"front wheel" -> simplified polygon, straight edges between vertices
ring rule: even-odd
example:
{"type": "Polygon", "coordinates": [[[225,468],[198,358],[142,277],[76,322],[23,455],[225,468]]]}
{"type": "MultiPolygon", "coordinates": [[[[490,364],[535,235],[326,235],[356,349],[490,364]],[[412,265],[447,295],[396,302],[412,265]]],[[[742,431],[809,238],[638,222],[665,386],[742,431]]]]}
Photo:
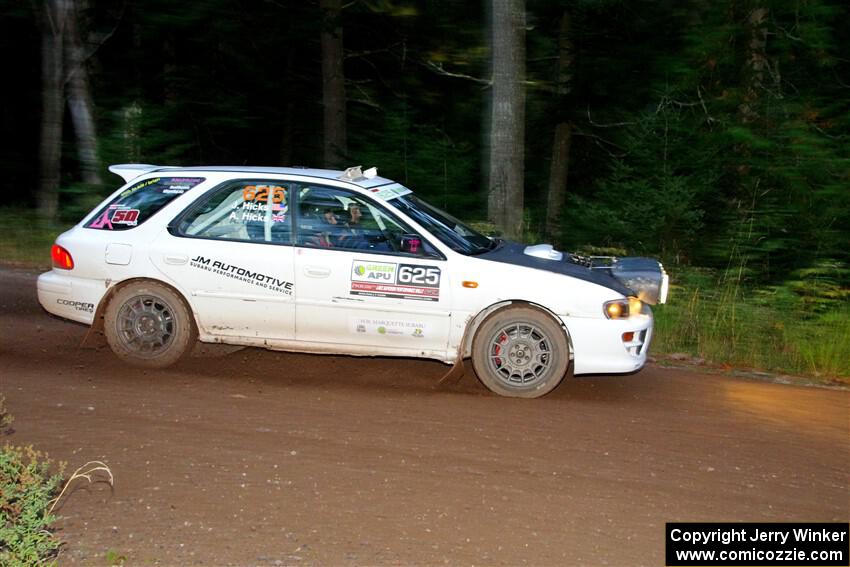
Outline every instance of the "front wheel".
{"type": "Polygon", "coordinates": [[[552,391],[563,379],[569,363],[569,348],[566,336],[560,325],[542,311],[529,307],[509,307],[500,310],[487,317],[476,332],[472,347],[472,360],[475,371],[482,383],[492,391],[503,396],[529,398],[540,397],[552,391]]]}
{"type": "Polygon", "coordinates": [[[178,362],[194,345],[197,335],[190,311],[179,295],[169,288],[156,282],[148,281],[130,284],[118,290],[107,305],[104,316],[104,332],[110,348],[120,359],[137,366],[152,368],[163,368],[178,362]]]}

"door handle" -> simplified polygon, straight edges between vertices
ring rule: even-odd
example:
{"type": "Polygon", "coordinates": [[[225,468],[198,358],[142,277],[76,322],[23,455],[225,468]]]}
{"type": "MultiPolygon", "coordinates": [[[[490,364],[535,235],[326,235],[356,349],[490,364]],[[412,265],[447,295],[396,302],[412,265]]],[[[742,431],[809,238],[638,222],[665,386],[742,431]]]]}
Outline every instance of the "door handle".
{"type": "Polygon", "coordinates": [[[164,262],[169,265],[180,265],[185,264],[189,261],[188,256],[178,255],[165,255],[164,258],[164,262]]]}
{"type": "Polygon", "coordinates": [[[318,278],[325,278],[331,275],[331,271],[329,268],[318,266],[305,266],[303,271],[305,275],[309,277],[318,278]]]}

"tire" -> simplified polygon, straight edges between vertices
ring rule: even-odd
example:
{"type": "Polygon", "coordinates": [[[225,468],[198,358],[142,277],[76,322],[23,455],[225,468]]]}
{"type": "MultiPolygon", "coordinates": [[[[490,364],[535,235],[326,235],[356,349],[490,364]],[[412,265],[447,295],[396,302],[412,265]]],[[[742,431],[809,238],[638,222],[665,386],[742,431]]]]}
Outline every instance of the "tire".
{"type": "Polygon", "coordinates": [[[472,360],[475,371],[479,379],[488,389],[502,396],[528,398],[542,397],[560,384],[569,366],[569,347],[565,333],[561,326],[543,311],[530,307],[508,307],[497,311],[486,318],[476,332],[472,347],[472,360]]]}
{"type": "Polygon", "coordinates": [[[111,349],[120,359],[134,365],[149,368],[164,368],[175,364],[191,351],[197,339],[197,333],[191,313],[181,296],[165,285],[152,281],[144,281],[130,284],[118,290],[108,303],[104,315],[104,333],[111,349]]]}

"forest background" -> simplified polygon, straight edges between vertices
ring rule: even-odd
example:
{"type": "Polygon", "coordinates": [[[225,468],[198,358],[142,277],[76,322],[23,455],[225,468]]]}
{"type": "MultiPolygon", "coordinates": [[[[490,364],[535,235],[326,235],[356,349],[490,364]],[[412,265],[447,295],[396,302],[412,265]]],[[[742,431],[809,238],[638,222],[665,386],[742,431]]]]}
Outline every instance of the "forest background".
{"type": "Polygon", "coordinates": [[[5,55],[6,87],[0,90],[0,261],[43,266],[56,233],[73,224],[121,182],[104,169],[112,163],[350,166],[378,166],[380,174],[405,184],[435,204],[489,232],[586,254],[648,255],[661,259],[673,279],[669,304],[655,308],[658,325],[653,351],[670,359],[801,375],[823,383],[850,382],[850,5],[844,0],[511,0],[406,2],[402,0],[199,0],[177,3],[165,0],[1,0],[0,47],[5,55]]]}

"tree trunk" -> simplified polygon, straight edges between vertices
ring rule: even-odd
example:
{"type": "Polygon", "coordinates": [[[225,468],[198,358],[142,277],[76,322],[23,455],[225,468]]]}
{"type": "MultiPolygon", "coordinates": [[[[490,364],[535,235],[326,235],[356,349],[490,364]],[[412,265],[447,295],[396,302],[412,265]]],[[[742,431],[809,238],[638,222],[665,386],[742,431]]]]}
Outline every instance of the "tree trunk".
{"type": "Polygon", "coordinates": [[[102,183],[97,148],[97,137],[93,114],[94,106],[90,91],[83,43],[81,38],[79,21],[80,11],[74,0],[70,0],[65,39],[68,73],[68,106],[76,137],[77,149],[83,181],[88,184],[98,185],[102,183]]]}
{"type": "MultiPolygon", "coordinates": [[[[286,102],[284,106],[284,112],[281,136],[280,154],[279,157],[281,165],[286,166],[293,165],[292,159],[293,137],[293,123],[295,108],[293,92],[287,92],[286,97],[286,102]]],[[[292,77],[294,73],[294,47],[288,50],[286,60],[285,77],[292,77]]]]}
{"type": "Polygon", "coordinates": [[[121,129],[123,141],[122,148],[123,152],[122,159],[130,163],[142,163],[142,128],[143,108],[137,101],[133,101],[128,105],[122,108],[121,115],[121,129]]]}
{"type": "Polygon", "coordinates": [[[545,230],[546,237],[556,243],[560,238],[560,219],[565,205],[567,189],[569,160],[571,144],[572,126],[569,122],[559,122],[556,127],[553,142],[553,150],[549,181],[545,230]]]}
{"type": "Polygon", "coordinates": [[[492,110],[490,144],[490,165],[488,207],[488,218],[508,238],[521,238],[523,225],[525,101],[525,13],[524,0],[493,0],[493,40],[492,49],[493,69],[492,110]]]}
{"type": "Polygon", "coordinates": [[[64,106],[63,85],[63,47],[66,22],[69,10],[66,0],[45,0],[41,8],[41,17],[42,51],[41,55],[42,73],[42,108],[40,134],[40,179],[37,200],[39,212],[44,218],[54,219],[58,209],[58,194],[61,172],[61,155],[64,106]]]}
{"type": "Polygon", "coordinates": [[[323,22],[321,37],[323,92],[324,136],[324,166],[332,168],[341,168],[346,165],[347,153],[346,128],[346,105],[343,63],[343,30],[341,24],[341,0],[320,0],[323,22]]]}
{"type": "Polygon", "coordinates": [[[574,57],[574,48],[571,39],[571,19],[568,11],[564,10],[560,23],[557,90],[557,111],[558,121],[554,134],[545,226],[545,234],[547,238],[557,242],[560,234],[560,217],[565,205],[568,177],[568,172],[572,130],[572,124],[565,118],[568,111],[566,97],[571,92],[572,72],[574,57]]]}
{"type": "Polygon", "coordinates": [[[747,21],[750,37],[747,47],[747,55],[744,72],[746,87],[744,98],[739,110],[744,123],[754,122],[759,119],[758,102],[764,89],[765,75],[770,69],[766,50],[768,29],[767,25],[768,9],[763,7],[756,7],[750,13],[747,21]]]}

